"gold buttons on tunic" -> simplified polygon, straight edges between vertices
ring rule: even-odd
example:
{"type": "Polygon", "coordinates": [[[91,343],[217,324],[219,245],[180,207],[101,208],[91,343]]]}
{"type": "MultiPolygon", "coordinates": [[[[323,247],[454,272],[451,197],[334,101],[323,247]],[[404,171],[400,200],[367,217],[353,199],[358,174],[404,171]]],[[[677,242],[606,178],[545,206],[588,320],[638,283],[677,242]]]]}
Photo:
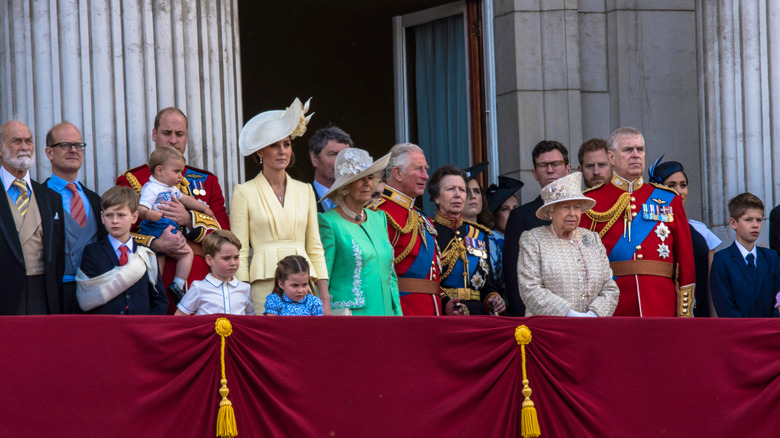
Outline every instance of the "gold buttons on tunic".
{"type": "Polygon", "coordinates": [[[643,260],[643,255],[639,254],[638,256],[637,254],[637,259],[641,260],[642,258],[643,260]]]}
{"type": "Polygon", "coordinates": [[[642,249],[641,246],[642,245],[637,245],[636,248],[636,250],[640,250],[642,249]]]}

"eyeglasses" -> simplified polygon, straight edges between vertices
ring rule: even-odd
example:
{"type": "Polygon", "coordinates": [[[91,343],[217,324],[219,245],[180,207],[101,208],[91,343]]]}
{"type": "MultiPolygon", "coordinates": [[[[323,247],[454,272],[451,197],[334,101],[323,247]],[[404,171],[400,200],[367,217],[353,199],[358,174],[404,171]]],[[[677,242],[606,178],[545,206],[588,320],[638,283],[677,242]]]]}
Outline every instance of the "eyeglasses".
{"type": "Polygon", "coordinates": [[[78,151],[82,151],[86,148],[87,144],[82,142],[60,142],[51,146],[51,148],[58,147],[65,151],[69,151],[74,148],[78,151]]]}
{"type": "Polygon", "coordinates": [[[547,170],[548,167],[552,167],[553,170],[560,170],[564,165],[564,161],[562,160],[557,160],[559,161],[547,162],[542,162],[536,163],[536,167],[537,171],[543,171],[547,170]]]}

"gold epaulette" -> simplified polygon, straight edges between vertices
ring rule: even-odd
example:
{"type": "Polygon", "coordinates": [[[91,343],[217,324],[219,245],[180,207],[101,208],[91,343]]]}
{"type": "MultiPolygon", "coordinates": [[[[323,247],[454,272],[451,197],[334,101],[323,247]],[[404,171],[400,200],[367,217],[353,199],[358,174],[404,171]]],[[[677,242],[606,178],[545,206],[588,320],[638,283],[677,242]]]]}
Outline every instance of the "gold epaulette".
{"type": "Polygon", "coordinates": [[[463,222],[481,230],[487,234],[488,235],[492,235],[492,231],[487,227],[478,223],[466,220],[463,220],[463,222]]]}
{"type": "Polygon", "coordinates": [[[190,185],[188,180],[186,178],[182,178],[178,185],[177,186],[182,193],[186,195],[191,195],[189,188],[190,185]]]}
{"type": "Polygon", "coordinates": [[[141,190],[142,186],[136,177],[129,171],[128,171],[124,174],[126,178],[132,189],[136,191],[136,193],[140,195],[141,190]]]}
{"type": "Polygon", "coordinates": [[[366,208],[370,209],[374,211],[377,211],[378,207],[383,204],[386,200],[387,199],[381,197],[376,199],[366,207],[366,208]]]}
{"type": "Polygon", "coordinates": [[[135,233],[131,233],[131,235],[134,241],[139,244],[149,247],[154,238],[152,236],[148,236],[135,233]]]}
{"type": "Polygon", "coordinates": [[[657,188],[662,189],[673,192],[674,194],[679,196],[679,193],[674,189],[670,187],[660,184],[652,182],[647,183],[657,188]]]}
{"type": "Polygon", "coordinates": [[[586,189],[582,192],[583,194],[597,189],[605,185],[607,183],[602,183],[595,186],[586,189]]]}
{"type": "Polygon", "coordinates": [[[586,214],[592,221],[590,230],[594,232],[597,224],[606,222],[606,224],[599,233],[600,237],[603,237],[622,214],[629,220],[631,216],[631,210],[630,206],[631,194],[627,192],[623,192],[619,197],[613,206],[609,210],[602,212],[597,212],[592,209],[586,212],[586,214]]]}

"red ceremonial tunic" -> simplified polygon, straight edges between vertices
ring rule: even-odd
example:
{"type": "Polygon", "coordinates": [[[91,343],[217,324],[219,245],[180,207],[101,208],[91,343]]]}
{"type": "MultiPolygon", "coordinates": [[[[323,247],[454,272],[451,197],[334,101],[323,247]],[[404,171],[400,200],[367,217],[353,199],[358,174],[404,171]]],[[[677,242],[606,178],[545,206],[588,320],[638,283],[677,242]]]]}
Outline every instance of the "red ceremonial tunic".
{"type": "MultiPolygon", "coordinates": [[[[180,226],[189,225],[192,231],[185,235],[195,254],[191,270],[187,280],[188,285],[193,281],[204,279],[209,272],[209,268],[200,249],[200,242],[206,234],[215,228],[213,222],[216,218],[220,229],[229,229],[229,221],[221,188],[217,177],[208,171],[186,166],[183,172],[184,179],[178,187],[183,193],[203,202],[214,212],[215,218],[211,218],[198,212],[192,212],[204,220],[195,220],[195,224],[179,224],[180,226]]],[[[143,185],[148,182],[151,175],[150,168],[146,164],[129,170],[118,177],[116,181],[116,185],[131,187],[139,194],[143,185]]],[[[167,256],[163,276],[163,282],[166,289],[172,282],[175,274],[176,260],[167,256]]],[[[173,300],[169,297],[169,313],[175,312],[176,308],[173,300]]],[[[138,230],[140,220],[132,226],[134,231],[138,230]]]]}
{"type": "Polygon", "coordinates": [[[430,220],[413,205],[414,200],[387,185],[381,198],[368,208],[384,211],[388,219],[388,234],[394,250],[394,265],[398,280],[402,311],[405,316],[441,315],[442,311],[440,280],[440,254],[435,238],[436,232],[430,220]],[[421,289],[413,290],[408,285],[415,285],[405,279],[414,280],[429,280],[422,285],[429,292],[420,292],[421,289]]]}
{"type": "Polygon", "coordinates": [[[586,191],[585,195],[597,201],[592,210],[582,215],[580,226],[600,233],[611,262],[621,294],[614,316],[692,316],[695,269],[690,231],[680,195],[665,186],[644,183],[641,178],[631,183],[615,174],[610,182],[586,191]],[[643,272],[649,269],[668,269],[672,277],[655,274],[630,274],[638,269],[643,272]],[[654,265],[630,263],[631,261],[655,261],[654,265]],[[612,226],[603,234],[602,230],[613,220],[612,226]],[[614,262],[626,262],[619,269],[614,262]],[[675,289],[675,277],[680,291],[675,289]],[[619,243],[622,249],[614,251],[619,243]]]}

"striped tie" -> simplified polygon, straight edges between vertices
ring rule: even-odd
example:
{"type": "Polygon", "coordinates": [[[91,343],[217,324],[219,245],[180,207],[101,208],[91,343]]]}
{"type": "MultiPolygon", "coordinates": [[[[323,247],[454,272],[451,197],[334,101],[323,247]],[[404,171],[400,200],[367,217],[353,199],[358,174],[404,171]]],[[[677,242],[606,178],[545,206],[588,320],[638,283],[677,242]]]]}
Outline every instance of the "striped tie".
{"type": "Polygon", "coordinates": [[[74,183],[67,183],[66,188],[71,192],[70,211],[71,215],[82,228],[86,225],[86,219],[87,219],[83,202],[74,183]]]}
{"type": "Polygon", "coordinates": [[[29,204],[28,188],[26,182],[20,179],[17,179],[11,184],[18,189],[19,193],[15,203],[22,217],[25,217],[29,204]]]}

